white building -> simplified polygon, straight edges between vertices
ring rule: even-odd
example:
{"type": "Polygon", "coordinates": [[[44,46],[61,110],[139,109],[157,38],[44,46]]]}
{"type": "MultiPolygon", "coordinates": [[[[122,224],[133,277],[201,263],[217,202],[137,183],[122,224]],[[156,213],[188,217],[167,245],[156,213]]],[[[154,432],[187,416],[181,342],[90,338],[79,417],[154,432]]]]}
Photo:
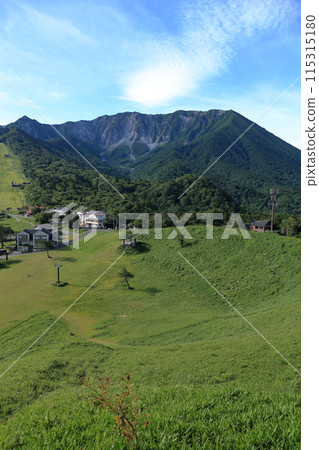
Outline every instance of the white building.
{"type": "Polygon", "coordinates": [[[81,227],[94,228],[104,228],[104,222],[106,218],[106,215],[104,211],[81,211],[77,213],[79,217],[79,224],[81,227]]]}

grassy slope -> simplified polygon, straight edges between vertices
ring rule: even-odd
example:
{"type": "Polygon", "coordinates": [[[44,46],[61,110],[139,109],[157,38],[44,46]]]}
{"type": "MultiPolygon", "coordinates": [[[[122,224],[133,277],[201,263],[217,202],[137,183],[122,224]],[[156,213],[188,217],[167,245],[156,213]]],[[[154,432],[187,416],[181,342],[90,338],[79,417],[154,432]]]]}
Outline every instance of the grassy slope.
{"type": "Polygon", "coordinates": [[[16,209],[17,206],[22,206],[24,199],[23,190],[16,188],[11,187],[11,182],[17,182],[17,183],[25,181],[25,177],[23,176],[22,171],[19,160],[4,144],[0,143],[0,162],[1,160],[0,169],[0,210],[9,207],[16,209]],[[10,157],[5,157],[4,154],[7,153],[11,155],[10,157]]]}
{"type": "MultiPolygon", "coordinates": [[[[20,217],[17,215],[17,211],[12,213],[18,218],[13,217],[9,217],[1,218],[0,220],[0,224],[4,226],[10,227],[14,232],[18,232],[23,230],[26,229],[34,228],[35,224],[34,219],[32,218],[20,217]]],[[[10,213],[11,215],[11,210],[10,213]]]]}
{"type": "MultiPolygon", "coordinates": [[[[218,239],[221,230],[216,230],[214,241],[204,241],[204,228],[196,227],[191,232],[197,238],[181,250],[176,241],[148,241],[150,251],[136,255],[125,255],[64,317],[47,335],[0,380],[0,412],[4,420],[0,433],[0,447],[17,448],[20,441],[25,446],[55,447],[57,439],[61,439],[72,448],[82,446],[103,448],[106,438],[113,440],[109,415],[93,411],[77,379],[78,375],[110,375],[116,379],[124,372],[131,373],[143,402],[152,415],[151,424],[145,435],[145,448],[185,448],[186,444],[201,447],[214,445],[218,448],[265,448],[286,448],[297,445],[299,412],[298,401],[299,377],[270,347],[231,310],[213,290],[186,265],[176,252],[180,251],[299,369],[299,240],[255,233],[251,242],[234,237],[227,241],[218,239]],[[123,263],[136,275],[132,282],[134,290],[128,291],[118,277],[119,268],[123,263]],[[36,437],[31,431],[36,422],[40,430],[36,437]]],[[[51,253],[62,262],[62,279],[70,284],[62,289],[49,285],[55,278],[54,261],[43,254],[23,256],[0,270],[0,284],[6,283],[6,294],[2,296],[0,326],[6,332],[1,336],[0,371],[5,369],[30,343],[116,259],[118,243],[117,234],[101,233],[78,250],[59,250],[51,253]]]]}

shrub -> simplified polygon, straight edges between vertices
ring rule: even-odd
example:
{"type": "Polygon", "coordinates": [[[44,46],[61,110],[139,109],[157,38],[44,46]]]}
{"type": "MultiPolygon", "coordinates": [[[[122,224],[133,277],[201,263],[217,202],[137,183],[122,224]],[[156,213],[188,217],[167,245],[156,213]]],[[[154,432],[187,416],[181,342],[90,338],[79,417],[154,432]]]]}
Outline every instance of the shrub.
{"type": "Polygon", "coordinates": [[[138,445],[139,434],[143,428],[149,425],[148,414],[141,414],[141,410],[138,406],[138,402],[137,395],[132,391],[131,378],[129,374],[121,377],[122,387],[118,393],[114,388],[114,384],[109,377],[103,378],[98,378],[96,382],[88,380],[89,381],[83,384],[92,390],[92,396],[94,397],[93,404],[102,408],[108,409],[114,416],[115,425],[114,428],[129,444],[133,448],[138,445]]]}

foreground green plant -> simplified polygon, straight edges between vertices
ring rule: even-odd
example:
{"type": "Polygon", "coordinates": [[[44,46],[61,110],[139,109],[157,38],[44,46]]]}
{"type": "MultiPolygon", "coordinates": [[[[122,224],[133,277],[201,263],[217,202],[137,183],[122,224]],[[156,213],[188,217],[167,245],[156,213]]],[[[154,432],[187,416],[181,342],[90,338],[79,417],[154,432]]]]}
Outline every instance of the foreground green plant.
{"type": "Polygon", "coordinates": [[[114,415],[115,425],[114,429],[118,431],[121,436],[128,442],[131,447],[135,447],[137,445],[139,437],[138,435],[141,428],[150,424],[147,418],[150,415],[141,414],[141,410],[138,406],[138,400],[136,394],[132,391],[131,376],[128,374],[121,378],[122,384],[123,385],[120,392],[114,392],[113,388],[114,384],[109,377],[103,378],[99,378],[95,381],[89,381],[83,384],[92,390],[92,394],[94,397],[93,404],[102,408],[106,408],[114,415]]]}

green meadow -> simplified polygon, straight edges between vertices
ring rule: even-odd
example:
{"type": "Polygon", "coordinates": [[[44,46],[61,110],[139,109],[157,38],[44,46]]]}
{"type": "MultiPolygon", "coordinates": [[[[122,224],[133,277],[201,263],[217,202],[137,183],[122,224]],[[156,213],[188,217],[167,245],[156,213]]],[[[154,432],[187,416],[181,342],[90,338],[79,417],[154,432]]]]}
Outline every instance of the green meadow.
{"type": "Polygon", "coordinates": [[[7,226],[5,227],[10,227],[15,233],[21,231],[25,229],[31,229],[35,227],[35,223],[33,218],[19,217],[16,212],[11,212],[10,210],[10,214],[14,214],[15,217],[9,216],[11,217],[5,217],[0,219],[0,225],[7,226]]]}
{"type": "Polygon", "coordinates": [[[1,291],[0,342],[0,375],[118,258],[122,256],[20,360],[0,378],[0,448],[77,448],[90,449],[129,448],[129,443],[114,430],[114,416],[106,410],[93,405],[89,388],[83,386],[82,377],[109,377],[117,384],[123,374],[130,373],[140,409],[149,415],[149,425],[139,431],[139,440],[130,444],[145,449],[195,448],[240,449],[298,448],[300,438],[300,375],[241,318],[177,253],[182,253],[205,278],[299,371],[300,367],[300,240],[266,233],[251,233],[252,240],[243,240],[241,236],[232,236],[227,240],[220,240],[222,228],[215,228],[213,240],[205,240],[205,227],[188,227],[194,238],[181,247],[177,240],[167,240],[170,229],[164,230],[164,240],[156,240],[144,235],[140,251],[122,253],[117,233],[101,232],[78,250],[67,247],[50,252],[52,258],[47,258],[46,253],[30,254],[0,262],[0,284],[7,289],[1,291]],[[128,289],[118,273],[123,264],[135,275],[130,281],[132,289],[128,289]],[[54,286],[57,260],[61,263],[61,281],[68,283],[65,287],[54,286]]]}
{"type": "Polygon", "coordinates": [[[26,180],[22,172],[21,164],[17,156],[9,150],[9,148],[0,142],[0,210],[3,210],[9,207],[13,209],[23,205],[24,199],[24,195],[23,190],[11,186],[12,182],[16,183],[20,183],[26,181],[26,180]],[[9,154],[11,156],[6,157],[5,154],[9,154]]]}

